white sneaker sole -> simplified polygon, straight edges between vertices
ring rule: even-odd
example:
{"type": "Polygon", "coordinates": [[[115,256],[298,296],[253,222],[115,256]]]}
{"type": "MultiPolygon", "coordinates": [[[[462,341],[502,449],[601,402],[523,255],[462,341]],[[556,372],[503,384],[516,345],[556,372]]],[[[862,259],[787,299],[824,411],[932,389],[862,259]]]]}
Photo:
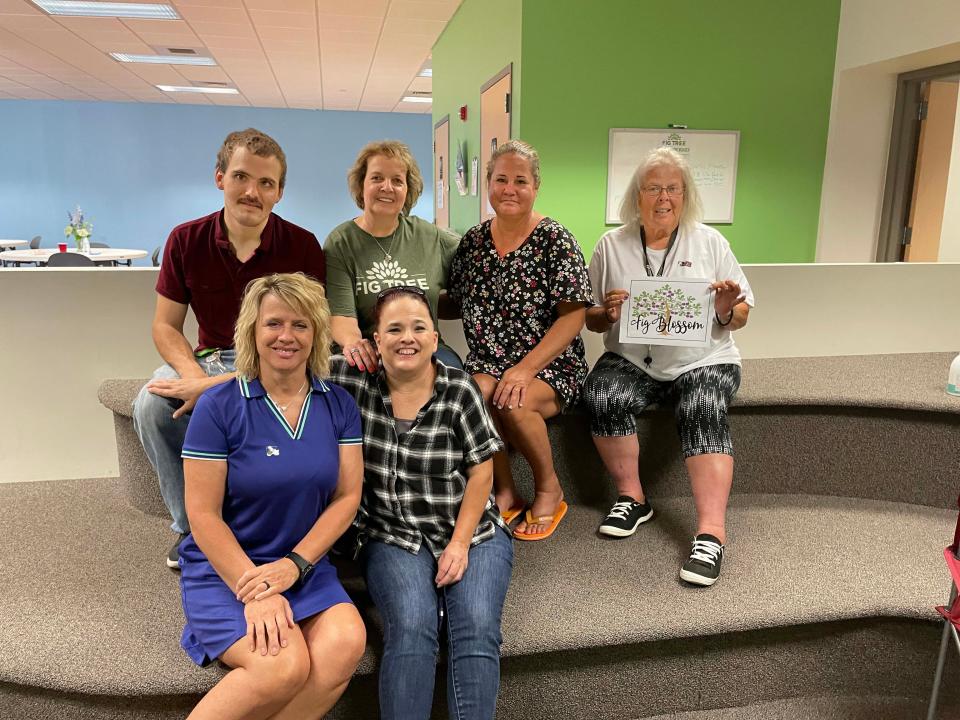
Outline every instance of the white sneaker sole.
{"type": "Polygon", "coordinates": [[[640,525],[646,522],[652,518],[654,513],[652,509],[647,515],[640,517],[631,529],[622,529],[601,525],[598,529],[599,534],[611,537],[628,537],[634,534],[640,525]]]}
{"type": "Polygon", "coordinates": [[[710,578],[685,570],[681,568],[679,575],[681,580],[693,584],[706,587],[712,586],[719,578],[710,578]]]}

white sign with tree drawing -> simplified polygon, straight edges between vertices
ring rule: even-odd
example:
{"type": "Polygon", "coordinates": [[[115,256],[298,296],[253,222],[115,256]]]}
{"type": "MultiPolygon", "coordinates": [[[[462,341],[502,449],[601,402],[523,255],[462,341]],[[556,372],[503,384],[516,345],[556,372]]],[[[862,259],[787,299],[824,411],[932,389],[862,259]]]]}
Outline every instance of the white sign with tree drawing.
{"type": "Polygon", "coordinates": [[[648,277],[629,281],[629,297],[622,307],[620,327],[620,341],[624,343],[705,347],[709,341],[713,316],[711,281],[704,279],[671,280],[664,278],[648,277]]]}

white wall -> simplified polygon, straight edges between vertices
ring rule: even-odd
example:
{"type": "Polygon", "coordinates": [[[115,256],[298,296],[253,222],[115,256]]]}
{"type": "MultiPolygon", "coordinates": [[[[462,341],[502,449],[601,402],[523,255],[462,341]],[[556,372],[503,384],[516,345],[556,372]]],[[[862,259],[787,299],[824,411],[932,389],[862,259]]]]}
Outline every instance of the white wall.
{"type": "MultiPolygon", "coordinates": [[[[0,375],[4,391],[4,411],[0,417],[0,482],[117,476],[118,470],[111,412],[99,404],[96,391],[104,378],[146,378],[159,363],[148,331],[154,308],[156,269],[0,269],[0,375]]],[[[960,350],[960,324],[953,320],[960,309],[960,264],[882,264],[844,265],[808,264],[744,266],[758,301],[748,326],[735,335],[745,357],[775,357],[918,352],[960,350]]],[[[444,337],[459,350],[464,350],[459,324],[443,323],[444,337]]],[[[591,362],[602,352],[600,335],[585,333],[591,362]]],[[[187,336],[195,338],[195,325],[190,325],[187,336]]]]}
{"type": "Polygon", "coordinates": [[[898,73],[960,60],[960,3],[955,0],[842,0],[834,84],[821,205],[820,224],[816,258],[818,262],[872,262],[876,256],[876,246],[898,73]]]}

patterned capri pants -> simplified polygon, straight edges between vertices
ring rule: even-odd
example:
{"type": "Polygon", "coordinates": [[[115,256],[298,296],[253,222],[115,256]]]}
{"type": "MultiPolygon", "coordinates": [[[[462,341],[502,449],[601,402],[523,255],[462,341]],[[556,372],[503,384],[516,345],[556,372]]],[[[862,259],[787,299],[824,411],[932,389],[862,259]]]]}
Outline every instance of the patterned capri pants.
{"type": "Polygon", "coordinates": [[[727,419],[727,409],[740,385],[741,367],[735,364],[721,364],[692,369],[671,381],[657,381],[631,362],[613,352],[605,352],[586,379],[582,397],[590,413],[592,434],[599,437],[624,436],[636,434],[635,416],[652,403],[664,405],[671,400],[674,404],[676,423],[684,457],[717,453],[734,455],[727,419]]]}

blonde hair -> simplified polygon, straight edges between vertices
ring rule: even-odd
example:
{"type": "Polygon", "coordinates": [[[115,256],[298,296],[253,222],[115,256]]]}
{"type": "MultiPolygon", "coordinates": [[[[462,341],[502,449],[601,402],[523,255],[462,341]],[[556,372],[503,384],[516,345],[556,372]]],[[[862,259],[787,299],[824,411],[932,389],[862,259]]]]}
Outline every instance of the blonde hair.
{"type": "Polygon", "coordinates": [[[423,179],[417,163],[409,147],[403,142],[392,140],[384,140],[369,143],[361,149],[354,164],[350,169],[347,176],[349,190],[356,204],[360,209],[364,209],[363,188],[369,162],[372,157],[379,155],[402,162],[406,168],[406,174],[407,194],[401,213],[408,215],[422,193],[424,186],[423,179]]]}
{"type": "Polygon", "coordinates": [[[535,188],[539,188],[541,181],[539,154],[533,146],[519,139],[506,141],[497,147],[491,155],[486,167],[486,178],[488,185],[492,177],[496,162],[501,156],[513,154],[527,161],[529,165],[535,188]]]}
{"type": "Polygon", "coordinates": [[[652,169],[664,167],[674,168],[680,171],[684,186],[684,201],[678,223],[686,229],[698,223],[703,216],[703,208],[701,199],[695,183],[691,168],[684,157],[671,148],[660,147],[651,151],[633,174],[625,192],[620,209],[620,220],[625,225],[642,225],[638,198],[647,175],[652,169]]]}
{"type": "Polygon", "coordinates": [[[308,370],[313,375],[323,378],[329,374],[329,364],[331,339],[330,328],[330,313],[323,286],[317,281],[301,272],[293,273],[273,274],[253,280],[246,287],[235,326],[234,341],[236,356],[235,366],[239,374],[249,381],[260,376],[260,364],[256,344],[256,331],[261,303],[266,295],[273,294],[295,311],[309,320],[313,328],[313,343],[307,363],[308,370]]]}

